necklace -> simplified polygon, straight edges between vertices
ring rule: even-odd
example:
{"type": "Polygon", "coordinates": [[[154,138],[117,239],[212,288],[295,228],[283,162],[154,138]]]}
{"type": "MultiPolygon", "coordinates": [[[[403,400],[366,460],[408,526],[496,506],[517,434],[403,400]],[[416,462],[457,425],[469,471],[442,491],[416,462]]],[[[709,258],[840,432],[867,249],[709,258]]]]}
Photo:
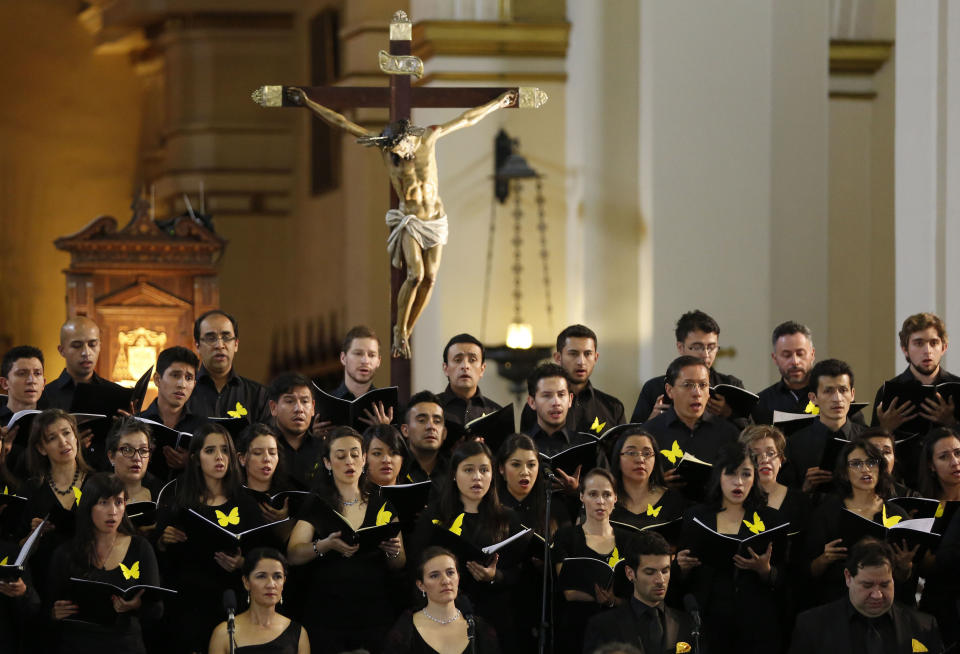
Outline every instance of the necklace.
{"type": "Polygon", "coordinates": [[[76,469],[72,482],[66,489],[61,491],[56,485],[53,479],[52,474],[48,479],[48,483],[51,489],[58,495],[65,496],[71,492],[76,485],[80,475],[79,465],[76,469]]]}
{"type": "Polygon", "coordinates": [[[343,506],[352,506],[358,504],[361,500],[360,496],[357,496],[354,500],[348,501],[341,499],[341,502],[343,506]]]}
{"type": "Polygon", "coordinates": [[[445,619],[436,618],[428,613],[425,608],[421,611],[424,616],[430,620],[442,625],[449,624],[458,620],[461,616],[461,613],[458,609],[453,617],[445,619]]]}

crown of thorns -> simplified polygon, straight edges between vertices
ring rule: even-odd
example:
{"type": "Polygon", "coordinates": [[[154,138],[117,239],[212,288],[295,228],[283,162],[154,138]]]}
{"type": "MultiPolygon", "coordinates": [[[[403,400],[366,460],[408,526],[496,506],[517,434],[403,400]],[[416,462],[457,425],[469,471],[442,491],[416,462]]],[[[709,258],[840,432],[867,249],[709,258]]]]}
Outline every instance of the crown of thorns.
{"type": "Polygon", "coordinates": [[[383,148],[390,148],[396,145],[407,135],[420,136],[424,134],[425,129],[411,125],[409,120],[405,119],[389,123],[378,136],[370,136],[357,139],[357,143],[369,146],[377,146],[383,148]]]}

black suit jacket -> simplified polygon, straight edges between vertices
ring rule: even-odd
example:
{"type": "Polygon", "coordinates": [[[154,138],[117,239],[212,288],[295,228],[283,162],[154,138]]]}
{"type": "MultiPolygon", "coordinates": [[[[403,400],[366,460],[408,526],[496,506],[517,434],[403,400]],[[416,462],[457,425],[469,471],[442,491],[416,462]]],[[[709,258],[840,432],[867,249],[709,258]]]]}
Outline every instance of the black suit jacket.
{"type": "MultiPolygon", "coordinates": [[[[850,621],[848,615],[849,599],[845,597],[835,601],[803,612],[797,618],[790,646],[789,654],[806,654],[812,652],[819,654],[848,654],[851,650],[850,621]]],[[[912,642],[914,638],[924,645],[931,654],[943,652],[943,646],[936,620],[931,616],[895,603],[891,609],[894,625],[898,652],[912,652],[912,642]]]]}
{"type": "MultiPolygon", "coordinates": [[[[587,624],[583,646],[583,654],[591,654],[597,648],[607,643],[628,643],[638,648],[642,654],[664,654],[660,653],[645,652],[641,641],[636,618],[628,601],[615,608],[602,612],[592,617],[587,624]]],[[[666,651],[676,652],[676,642],[685,642],[693,646],[692,627],[692,620],[687,614],[665,606],[665,628],[668,647],[666,651]]]]}

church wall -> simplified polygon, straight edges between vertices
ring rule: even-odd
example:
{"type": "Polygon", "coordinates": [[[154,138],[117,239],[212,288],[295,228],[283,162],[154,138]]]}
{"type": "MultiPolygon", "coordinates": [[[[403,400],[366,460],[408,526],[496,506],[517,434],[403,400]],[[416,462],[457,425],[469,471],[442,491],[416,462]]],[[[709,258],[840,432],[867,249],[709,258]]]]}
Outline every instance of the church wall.
{"type": "Polygon", "coordinates": [[[139,83],[126,57],[95,54],[92,39],[77,20],[71,4],[53,0],[0,3],[0,41],[6,64],[0,68],[0,86],[8,91],[0,108],[0,236],[0,349],[25,342],[40,346],[46,355],[48,380],[57,377],[63,364],[56,352],[59,326],[66,317],[64,268],[70,263],[68,255],[53,248],[53,238],[75,232],[99,215],[113,215],[122,226],[129,218],[137,161],[140,120],[139,83]]]}

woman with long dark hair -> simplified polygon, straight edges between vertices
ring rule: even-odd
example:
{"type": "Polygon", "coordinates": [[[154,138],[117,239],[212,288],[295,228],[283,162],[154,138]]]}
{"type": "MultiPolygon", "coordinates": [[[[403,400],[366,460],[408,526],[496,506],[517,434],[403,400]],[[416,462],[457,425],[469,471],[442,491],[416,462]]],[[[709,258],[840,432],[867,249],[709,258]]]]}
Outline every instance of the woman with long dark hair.
{"type": "Polygon", "coordinates": [[[124,417],[115,423],[108,434],[106,441],[107,458],[114,472],[124,486],[128,503],[156,501],[162,484],[158,478],[148,472],[148,465],[153,453],[153,445],[150,424],[129,417],[124,417]]]}
{"type": "Polygon", "coordinates": [[[898,469],[900,462],[897,456],[897,447],[894,434],[880,427],[872,427],[857,435],[854,440],[865,441],[870,443],[880,451],[893,485],[892,497],[896,498],[903,497],[915,497],[919,494],[904,483],[898,469]]]}
{"type": "Polygon", "coordinates": [[[89,477],[78,506],[76,528],[72,541],[61,546],[54,555],[49,576],[52,618],[61,622],[57,651],[65,653],[97,653],[110,650],[135,654],[145,652],[139,618],[158,619],[163,609],[160,601],[144,602],[141,591],[127,600],[115,594],[110,599],[115,616],[113,620],[105,624],[71,621],[83,608],[73,601],[72,577],[98,582],[105,582],[121,588],[137,585],[159,585],[159,572],[154,552],[148,541],[138,534],[125,515],[126,494],[124,486],[117,476],[107,473],[96,473],[89,477]]]}
{"type": "MultiPolygon", "coordinates": [[[[284,585],[288,575],[287,562],[280,552],[272,548],[258,547],[249,552],[245,558],[242,570],[242,581],[247,595],[247,609],[235,617],[235,641],[237,654],[310,654],[310,645],[306,631],[301,625],[278,613],[277,606],[283,602],[284,585]]],[[[228,624],[222,621],[216,628],[211,637],[209,649],[210,654],[227,654],[230,650],[228,624]]]]}
{"type": "MultiPolygon", "coordinates": [[[[265,521],[272,522],[283,520],[291,516],[290,498],[286,497],[279,508],[272,505],[264,496],[271,497],[281,492],[293,490],[293,486],[285,473],[283,463],[283,454],[277,431],[269,425],[262,423],[252,423],[241,432],[237,444],[237,448],[244,489],[248,490],[253,498],[258,502],[265,521]]],[[[284,541],[289,535],[290,525],[282,533],[284,541]]]]}
{"type": "MultiPolygon", "coordinates": [[[[616,565],[630,546],[633,529],[612,525],[610,516],[617,502],[616,481],[610,472],[601,468],[594,468],[581,477],[579,495],[584,511],[584,519],[581,524],[564,527],[558,531],[554,540],[554,561],[557,574],[561,574],[565,558],[592,558],[607,562],[612,568],[616,565]]],[[[554,651],[564,654],[577,654],[581,653],[586,624],[592,616],[607,608],[611,608],[629,596],[629,589],[616,583],[608,588],[595,587],[593,593],[565,588],[555,628],[554,651]]]]}
{"type": "Polygon", "coordinates": [[[483,619],[459,608],[456,602],[459,590],[460,575],[456,558],[453,553],[441,547],[431,546],[422,553],[416,572],[416,587],[421,594],[425,605],[416,612],[407,611],[401,616],[388,634],[382,654],[499,654],[499,649],[496,635],[483,619]]]}
{"type": "Polygon", "coordinates": [[[560,499],[551,502],[551,509],[549,535],[544,531],[546,494],[551,488],[545,483],[541,474],[538,450],[531,437],[525,434],[513,434],[504,441],[497,454],[497,486],[498,496],[503,506],[513,510],[518,516],[523,525],[531,528],[542,537],[550,538],[560,527],[570,525],[569,515],[560,499]]]}
{"type": "Polygon", "coordinates": [[[226,589],[239,590],[243,555],[239,548],[212,553],[201,547],[199,534],[193,544],[187,531],[197,518],[188,515],[191,510],[229,531],[239,533],[265,524],[259,506],[242,489],[238,459],[231,436],[222,425],[207,423],[197,430],[189,445],[186,467],[179,477],[163,488],[158,503],[157,544],[165,580],[180,593],[175,602],[168,602],[168,624],[176,627],[166,630],[171,640],[167,648],[179,652],[203,651],[208,644],[211,631],[222,618],[222,597],[226,589]]]}
{"type": "Polygon", "coordinates": [[[755,652],[778,651],[780,635],[775,590],[780,576],[773,558],[773,544],[762,551],[747,550],[723,566],[704,564],[688,546],[698,542],[701,528],[694,520],[719,533],[743,540],[755,532],[773,528],[783,523],[777,511],[768,506],[766,493],[758,482],[756,465],[744,444],[739,442],[725,445],[715,460],[705,502],[685,511],[682,541],[684,548],[676,554],[681,573],[678,585],[683,592],[693,592],[704,615],[704,633],[709,633],[710,647],[720,651],[755,652]]]}
{"type": "MultiPolygon", "coordinates": [[[[452,531],[477,547],[483,548],[500,542],[523,528],[517,514],[501,505],[493,476],[494,458],[488,447],[481,440],[463,442],[453,450],[447,475],[440,490],[438,499],[429,506],[420,517],[414,537],[417,552],[422,552],[430,544],[435,525],[452,531]]],[[[497,631],[504,652],[518,651],[516,599],[515,590],[523,572],[522,562],[501,560],[495,553],[492,560],[486,562],[468,561],[464,564],[466,572],[461,580],[461,589],[473,604],[474,612],[489,621],[497,631]]]]}
{"type": "Polygon", "coordinates": [[[364,648],[376,654],[395,616],[387,591],[388,570],[402,568],[406,562],[402,537],[398,536],[380,542],[378,550],[360,551],[359,546],[345,541],[345,520],[353,530],[397,521],[393,509],[368,483],[364,471],[363,438],[351,427],[335,427],[323,443],[322,458],[327,473],[314,493],[303,506],[288,542],[288,557],[292,565],[305,566],[301,574],[309,577],[310,587],[320,589],[303,608],[303,622],[311,636],[314,652],[335,654],[344,650],[364,648]],[[331,509],[342,517],[333,516],[331,509]]]}
{"type": "Polygon", "coordinates": [[[610,516],[610,520],[639,528],[654,524],[662,524],[681,517],[686,504],[681,492],[666,487],[655,438],[640,426],[627,428],[617,441],[611,455],[611,471],[615,479],[618,501],[610,516]]]}
{"type": "Polygon", "coordinates": [[[404,461],[408,455],[408,450],[399,431],[391,424],[376,424],[367,428],[363,433],[364,449],[366,456],[366,465],[367,477],[370,482],[380,487],[395,485],[402,469],[404,461]]]}
{"type": "MultiPolygon", "coordinates": [[[[817,605],[833,601],[846,592],[843,575],[843,565],[848,549],[855,543],[844,543],[841,537],[840,520],[844,509],[880,524],[897,516],[906,517],[906,511],[887,500],[892,497],[894,486],[881,452],[872,443],[856,441],[847,444],[841,449],[834,475],[837,492],[825,498],[818,508],[812,513],[806,539],[806,556],[813,589],[813,600],[817,605]]],[[[904,549],[894,544],[897,565],[893,575],[897,581],[904,581],[910,576],[914,551],[904,549]]]]}

